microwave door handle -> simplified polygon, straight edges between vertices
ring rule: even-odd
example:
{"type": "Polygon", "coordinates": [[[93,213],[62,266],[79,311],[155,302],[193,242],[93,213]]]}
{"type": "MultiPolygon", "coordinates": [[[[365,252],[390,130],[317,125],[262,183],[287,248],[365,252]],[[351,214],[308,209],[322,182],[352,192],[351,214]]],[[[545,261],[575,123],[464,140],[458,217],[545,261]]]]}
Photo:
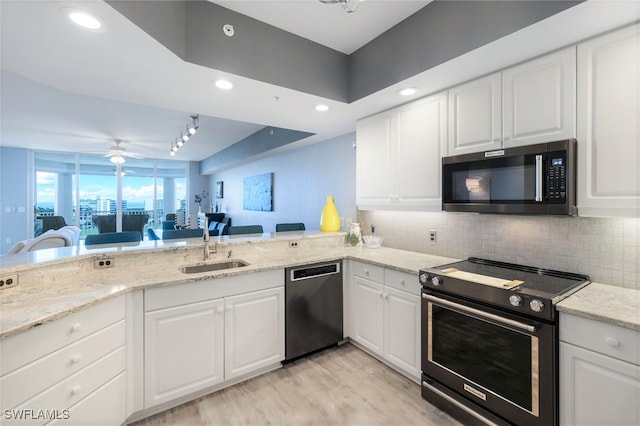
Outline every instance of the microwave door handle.
{"type": "Polygon", "coordinates": [[[542,190],[543,191],[543,155],[536,155],[535,160],[535,202],[543,202],[542,190]]]}

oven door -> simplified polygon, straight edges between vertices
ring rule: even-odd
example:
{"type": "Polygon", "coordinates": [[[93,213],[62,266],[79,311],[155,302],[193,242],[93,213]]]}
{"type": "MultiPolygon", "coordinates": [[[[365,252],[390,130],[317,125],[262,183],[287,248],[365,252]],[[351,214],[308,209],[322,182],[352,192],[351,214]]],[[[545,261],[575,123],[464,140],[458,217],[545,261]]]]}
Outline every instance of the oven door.
{"type": "Polygon", "coordinates": [[[551,425],[557,423],[557,354],[554,325],[522,318],[453,297],[423,290],[422,301],[422,369],[425,376],[449,389],[454,399],[472,407],[476,405],[512,423],[520,425],[551,425]]]}

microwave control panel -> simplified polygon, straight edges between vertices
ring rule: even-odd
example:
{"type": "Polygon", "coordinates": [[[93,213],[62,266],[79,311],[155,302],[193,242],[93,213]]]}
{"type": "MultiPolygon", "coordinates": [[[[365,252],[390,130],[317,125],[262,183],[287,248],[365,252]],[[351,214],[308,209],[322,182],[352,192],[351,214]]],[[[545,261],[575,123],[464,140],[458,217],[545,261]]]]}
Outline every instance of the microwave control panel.
{"type": "Polygon", "coordinates": [[[567,183],[566,176],[566,157],[564,153],[550,153],[547,166],[547,194],[549,202],[556,203],[566,203],[566,198],[567,183]]]}

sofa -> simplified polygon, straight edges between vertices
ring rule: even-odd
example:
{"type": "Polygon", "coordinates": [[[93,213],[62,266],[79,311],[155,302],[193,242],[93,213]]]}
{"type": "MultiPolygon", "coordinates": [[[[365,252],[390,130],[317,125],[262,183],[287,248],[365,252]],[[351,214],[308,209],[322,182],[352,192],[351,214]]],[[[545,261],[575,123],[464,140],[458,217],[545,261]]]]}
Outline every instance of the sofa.
{"type": "MultiPolygon", "coordinates": [[[[122,232],[131,231],[137,231],[142,235],[144,235],[144,228],[149,219],[149,214],[123,214],[122,219],[122,232]]],[[[112,214],[107,215],[93,215],[92,218],[93,223],[97,226],[99,233],[116,232],[116,215],[112,214]]]]}

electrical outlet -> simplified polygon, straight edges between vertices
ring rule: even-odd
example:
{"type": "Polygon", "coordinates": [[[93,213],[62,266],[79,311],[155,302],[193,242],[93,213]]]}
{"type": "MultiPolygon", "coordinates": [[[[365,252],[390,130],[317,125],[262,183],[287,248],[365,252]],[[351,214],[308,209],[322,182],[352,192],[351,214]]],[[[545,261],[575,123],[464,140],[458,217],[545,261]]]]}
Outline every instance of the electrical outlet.
{"type": "Polygon", "coordinates": [[[289,242],[289,247],[292,248],[297,248],[298,246],[298,242],[296,241],[291,241],[293,242],[289,242]]]}
{"type": "Polygon", "coordinates": [[[437,243],[437,234],[436,230],[429,230],[428,237],[430,243],[435,244],[437,243]]]}
{"type": "Polygon", "coordinates": [[[15,273],[13,274],[9,274],[1,276],[0,277],[0,289],[2,289],[14,287],[18,284],[18,275],[19,274],[15,273]]]}
{"type": "Polygon", "coordinates": [[[114,266],[114,261],[113,257],[104,257],[100,258],[94,259],[94,268],[97,269],[102,269],[109,268],[114,266]]]}

